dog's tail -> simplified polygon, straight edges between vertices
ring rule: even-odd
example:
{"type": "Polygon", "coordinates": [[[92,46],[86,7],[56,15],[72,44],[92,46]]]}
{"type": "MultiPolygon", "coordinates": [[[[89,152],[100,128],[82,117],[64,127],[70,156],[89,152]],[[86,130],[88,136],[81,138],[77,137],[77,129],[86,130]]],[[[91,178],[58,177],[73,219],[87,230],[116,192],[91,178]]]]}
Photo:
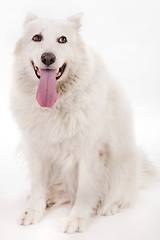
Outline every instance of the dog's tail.
{"type": "Polygon", "coordinates": [[[140,169],[139,187],[142,188],[146,186],[149,186],[160,182],[160,166],[155,166],[157,165],[148,160],[147,156],[145,155],[143,151],[140,151],[140,153],[141,165],[139,169],[140,169]]]}

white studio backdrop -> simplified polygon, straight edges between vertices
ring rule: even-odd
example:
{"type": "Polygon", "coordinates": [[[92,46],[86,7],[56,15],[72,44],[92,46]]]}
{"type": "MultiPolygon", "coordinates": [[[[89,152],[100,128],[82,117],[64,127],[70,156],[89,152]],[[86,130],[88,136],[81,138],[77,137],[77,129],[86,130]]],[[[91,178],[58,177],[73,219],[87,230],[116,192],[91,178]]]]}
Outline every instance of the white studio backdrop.
{"type": "MultiPolygon", "coordinates": [[[[15,155],[15,150],[20,134],[9,109],[9,93],[13,76],[13,72],[12,68],[13,62],[13,54],[15,43],[21,35],[23,30],[22,26],[27,12],[32,12],[40,17],[47,18],[56,18],[60,19],[65,18],[78,12],[84,12],[84,16],[82,21],[83,25],[81,31],[84,40],[91,46],[100,53],[106,64],[108,70],[121,84],[126,91],[134,112],[135,124],[135,130],[137,143],[143,147],[151,160],[160,165],[160,0],[101,0],[97,1],[81,0],[77,1],[71,0],[63,0],[59,1],[53,0],[46,0],[42,1],[36,0],[28,0],[24,1],[18,0],[11,1],[6,0],[0,4],[0,27],[1,31],[0,42],[0,69],[1,73],[0,84],[0,101],[1,105],[0,128],[0,199],[4,199],[9,202],[9,198],[13,198],[13,202],[28,189],[26,181],[26,174],[25,165],[18,160],[15,155]]],[[[156,228],[155,238],[147,238],[149,239],[158,240],[157,235],[160,240],[160,234],[156,228]]],[[[7,235],[3,235],[5,240],[11,239],[7,235]]],[[[115,235],[111,239],[122,239],[115,235]]],[[[3,208],[0,202],[0,216],[3,208]]],[[[132,233],[133,239],[139,239],[132,233]]],[[[98,232],[96,232],[95,239],[98,239],[98,232]]],[[[157,217],[156,224],[160,217],[160,213],[157,217]]],[[[160,197],[160,191],[156,198],[160,197]]],[[[13,221],[16,215],[14,211],[13,221]]],[[[112,236],[106,234],[106,238],[112,236]]],[[[129,235],[126,235],[126,239],[129,239],[129,235]]],[[[19,235],[15,238],[11,238],[17,240],[19,235]]],[[[58,237],[55,239],[64,239],[58,237]]],[[[83,239],[91,239],[87,237],[83,239]]]]}

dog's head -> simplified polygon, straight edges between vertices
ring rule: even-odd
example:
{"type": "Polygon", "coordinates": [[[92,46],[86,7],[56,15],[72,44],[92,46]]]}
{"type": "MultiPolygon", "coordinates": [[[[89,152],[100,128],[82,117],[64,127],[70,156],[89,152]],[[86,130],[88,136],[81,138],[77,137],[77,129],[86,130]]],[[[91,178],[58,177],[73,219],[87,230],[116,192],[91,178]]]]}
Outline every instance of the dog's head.
{"type": "Polygon", "coordinates": [[[36,97],[39,104],[44,107],[49,107],[53,106],[57,99],[57,93],[56,88],[57,82],[64,81],[68,76],[69,72],[77,72],[74,68],[78,67],[80,57],[82,48],[82,42],[79,35],[79,31],[81,23],[81,18],[82,14],[78,14],[74,16],[67,19],[67,21],[60,21],[40,19],[32,14],[28,14],[25,21],[24,26],[24,34],[17,44],[15,50],[16,60],[19,61],[20,66],[23,70],[23,74],[28,76],[30,80],[37,82],[38,88],[36,97]]]}

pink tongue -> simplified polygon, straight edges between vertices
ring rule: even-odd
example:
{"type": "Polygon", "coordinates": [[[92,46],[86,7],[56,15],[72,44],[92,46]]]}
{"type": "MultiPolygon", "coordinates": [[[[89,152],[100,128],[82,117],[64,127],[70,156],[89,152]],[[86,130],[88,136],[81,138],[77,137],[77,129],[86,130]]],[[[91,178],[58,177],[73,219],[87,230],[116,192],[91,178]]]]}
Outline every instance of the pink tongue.
{"type": "Polygon", "coordinates": [[[40,72],[40,80],[37,92],[36,98],[40,106],[45,107],[52,107],[55,103],[57,99],[56,82],[56,70],[45,70],[41,69],[40,72]]]}

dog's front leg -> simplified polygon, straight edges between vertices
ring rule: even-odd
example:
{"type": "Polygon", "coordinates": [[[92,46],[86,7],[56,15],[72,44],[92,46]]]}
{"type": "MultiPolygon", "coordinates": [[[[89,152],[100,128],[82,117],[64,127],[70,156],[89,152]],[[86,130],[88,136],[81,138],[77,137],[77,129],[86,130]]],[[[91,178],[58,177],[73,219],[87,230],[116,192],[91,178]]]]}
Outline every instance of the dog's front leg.
{"type": "Polygon", "coordinates": [[[69,217],[63,219],[62,225],[61,228],[62,231],[67,233],[82,232],[84,231],[88,220],[97,202],[98,197],[98,193],[97,188],[99,185],[98,173],[100,168],[98,159],[94,157],[89,159],[85,158],[81,159],[79,166],[78,187],[76,196],[76,200],[69,216],[69,217]]]}
{"type": "Polygon", "coordinates": [[[30,162],[29,163],[30,176],[31,186],[30,197],[28,201],[27,206],[21,218],[20,223],[21,225],[25,225],[34,224],[40,221],[45,211],[46,203],[46,185],[45,172],[43,166],[43,161],[40,161],[40,159],[37,159],[37,157],[32,155],[32,158],[30,162]]]}

